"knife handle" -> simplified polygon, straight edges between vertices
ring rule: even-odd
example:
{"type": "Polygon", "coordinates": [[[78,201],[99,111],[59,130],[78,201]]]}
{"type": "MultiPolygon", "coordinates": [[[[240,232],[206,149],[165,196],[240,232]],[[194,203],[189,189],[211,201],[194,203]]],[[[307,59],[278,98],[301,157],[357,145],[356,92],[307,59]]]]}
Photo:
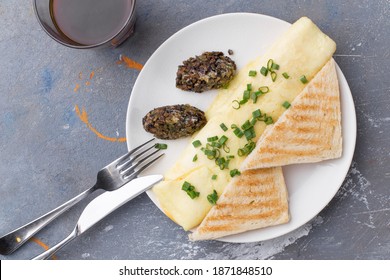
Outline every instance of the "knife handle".
{"type": "Polygon", "coordinates": [[[21,246],[34,235],[55,219],[94,191],[97,188],[94,186],[58,207],[44,215],[13,231],[1,237],[0,238],[0,254],[5,255],[11,254],[21,246]]]}
{"type": "Polygon", "coordinates": [[[46,260],[48,259],[55,254],[55,253],[66,245],[78,236],[77,231],[77,227],[76,227],[69,236],[68,236],[63,240],[56,245],[51,248],[47,250],[41,254],[33,258],[32,260],[46,260]]]}

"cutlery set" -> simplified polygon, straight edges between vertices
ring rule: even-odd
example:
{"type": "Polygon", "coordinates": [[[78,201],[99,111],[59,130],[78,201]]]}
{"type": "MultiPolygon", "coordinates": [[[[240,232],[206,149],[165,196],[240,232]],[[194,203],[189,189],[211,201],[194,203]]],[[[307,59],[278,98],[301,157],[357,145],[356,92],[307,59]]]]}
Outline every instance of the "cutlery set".
{"type": "Polygon", "coordinates": [[[53,247],[34,258],[35,260],[47,259],[67,244],[72,240],[80,235],[118,208],[134,198],[144,192],[163,179],[163,175],[152,175],[139,177],[140,173],[153,164],[165,154],[154,144],[154,138],[138,146],[100,170],[97,175],[97,180],[94,186],[46,214],[15,230],[1,237],[0,238],[0,254],[5,255],[11,254],[20,247],[28,240],[59,216],[85,198],[96,190],[101,189],[105,191],[90,202],[85,208],[80,216],[76,226],[70,235],[53,247]]]}

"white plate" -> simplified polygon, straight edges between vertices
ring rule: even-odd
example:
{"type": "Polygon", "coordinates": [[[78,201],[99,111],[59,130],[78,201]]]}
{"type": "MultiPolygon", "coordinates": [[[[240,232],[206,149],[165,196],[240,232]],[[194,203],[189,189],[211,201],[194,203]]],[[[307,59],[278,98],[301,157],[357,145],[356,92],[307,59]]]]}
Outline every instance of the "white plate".
{"type": "MultiPolygon", "coordinates": [[[[287,22],[271,17],[258,14],[236,13],[220,15],[204,19],[188,26],[179,31],[163,43],[148,60],[138,77],[133,89],[128,107],[126,128],[127,144],[129,149],[138,145],[152,136],[142,128],[142,118],[151,110],[159,106],[188,103],[205,111],[215,96],[216,91],[201,94],[184,92],[175,87],[175,81],[177,68],[183,60],[206,51],[222,51],[226,53],[230,48],[235,52],[232,56],[239,70],[250,61],[265,51],[270,44],[291,25],[287,22]]],[[[349,169],[354,152],[356,137],[356,118],[353,100],[348,84],[338,65],[337,70],[340,85],[343,137],[343,155],[340,159],[325,161],[320,163],[289,166],[284,168],[284,173],[289,193],[291,221],[286,224],[256,230],[219,239],[228,242],[248,242],[261,241],[277,237],[290,232],[305,224],[318,214],[332,199],[341,185],[349,169]]],[[[173,163],[188,143],[188,138],[165,142],[170,144],[165,157],[154,166],[148,170],[146,174],[163,174],[173,163]]],[[[147,193],[155,204],[159,206],[152,192],[147,193]]]]}

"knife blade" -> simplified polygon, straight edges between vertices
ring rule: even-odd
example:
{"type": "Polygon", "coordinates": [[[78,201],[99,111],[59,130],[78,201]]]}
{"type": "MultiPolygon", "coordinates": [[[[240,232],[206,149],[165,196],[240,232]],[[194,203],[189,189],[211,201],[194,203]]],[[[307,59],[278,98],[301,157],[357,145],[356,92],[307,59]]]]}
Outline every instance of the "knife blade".
{"type": "Polygon", "coordinates": [[[163,179],[163,175],[149,175],[134,179],[117,190],[109,192],[105,192],[92,200],[84,209],[79,218],[76,226],[70,235],[52,248],[33,258],[35,260],[40,260],[47,259],[75,238],[79,236],[114,211],[126,203],[152,187],[154,185],[163,179]]]}
{"type": "Polygon", "coordinates": [[[128,183],[124,186],[119,189],[110,192],[106,192],[98,196],[88,204],[82,213],[77,223],[78,234],[80,235],[105,217],[126,203],[152,187],[155,184],[159,182],[163,179],[163,175],[150,175],[148,176],[140,177],[133,180],[128,183]]]}

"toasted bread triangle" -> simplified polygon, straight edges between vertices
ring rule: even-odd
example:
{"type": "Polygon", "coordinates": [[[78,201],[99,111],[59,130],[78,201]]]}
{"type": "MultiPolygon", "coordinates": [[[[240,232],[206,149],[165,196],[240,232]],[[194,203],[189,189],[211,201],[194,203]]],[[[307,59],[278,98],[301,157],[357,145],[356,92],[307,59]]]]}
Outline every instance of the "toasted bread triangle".
{"type": "Polygon", "coordinates": [[[308,84],[305,88],[295,99],[291,105],[275,124],[266,129],[257,142],[255,150],[247,157],[241,166],[241,170],[264,168],[300,163],[311,163],[340,157],[342,152],[341,118],[339,88],[336,70],[334,61],[332,58],[316,75],[308,84]]]}
{"type": "Polygon", "coordinates": [[[289,221],[288,203],[288,195],[281,167],[276,168],[258,169],[245,171],[239,176],[232,179],[215,205],[210,211],[201,223],[190,236],[190,240],[199,240],[214,239],[229,235],[280,224],[285,223],[289,221]]]}

